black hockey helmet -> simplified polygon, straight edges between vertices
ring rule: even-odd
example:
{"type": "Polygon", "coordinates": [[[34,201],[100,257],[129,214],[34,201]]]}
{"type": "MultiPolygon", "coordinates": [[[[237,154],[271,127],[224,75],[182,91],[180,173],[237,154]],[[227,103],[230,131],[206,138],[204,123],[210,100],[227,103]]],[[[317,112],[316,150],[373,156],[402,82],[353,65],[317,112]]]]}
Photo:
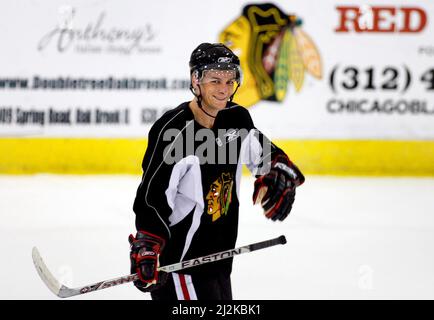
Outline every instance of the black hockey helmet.
{"type": "Polygon", "coordinates": [[[190,69],[190,75],[194,72],[198,72],[198,78],[202,77],[204,71],[211,70],[234,70],[236,74],[236,81],[240,84],[242,80],[242,75],[239,58],[227,47],[223,44],[219,43],[202,43],[192,52],[189,63],[190,69]]]}

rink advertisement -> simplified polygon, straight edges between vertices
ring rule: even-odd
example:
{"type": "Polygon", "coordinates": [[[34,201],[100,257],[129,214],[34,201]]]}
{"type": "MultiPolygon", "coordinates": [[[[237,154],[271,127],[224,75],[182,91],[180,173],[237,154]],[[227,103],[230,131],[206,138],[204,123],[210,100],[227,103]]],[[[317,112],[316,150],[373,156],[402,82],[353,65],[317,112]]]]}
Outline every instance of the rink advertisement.
{"type": "MultiPolygon", "coordinates": [[[[191,98],[188,62],[191,51],[201,42],[223,42],[240,57],[243,74],[243,82],[234,100],[249,109],[256,126],[269,136],[279,141],[304,163],[308,171],[318,173],[321,167],[332,168],[331,159],[317,166],[315,151],[338,153],[349,140],[353,149],[364,150],[357,153],[350,153],[350,158],[373,160],[378,150],[396,150],[386,142],[394,141],[418,158],[419,168],[412,171],[417,174],[434,174],[432,144],[434,136],[434,54],[432,18],[434,3],[417,0],[400,3],[385,0],[377,2],[360,1],[356,4],[347,0],[258,2],[233,1],[209,10],[210,1],[195,2],[191,0],[169,3],[145,3],[134,0],[121,3],[108,0],[96,3],[76,1],[72,4],[59,4],[53,1],[26,1],[19,3],[1,3],[0,8],[5,14],[1,22],[0,35],[3,46],[0,62],[0,144],[3,150],[22,148],[22,142],[34,153],[41,149],[40,144],[51,144],[53,151],[58,149],[57,143],[75,140],[75,154],[84,154],[80,145],[90,144],[96,153],[108,153],[97,144],[104,139],[114,139],[122,144],[140,140],[141,149],[152,124],[166,111],[191,98]],[[364,145],[364,141],[378,141],[376,147],[364,145]]],[[[2,172],[19,172],[20,168],[8,169],[11,163],[20,162],[2,154],[2,172]]],[[[126,171],[135,173],[142,154],[138,154],[134,164],[126,171]]],[[[402,158],[394,151],[389,158],[402,158]]],[[[324,155],[319,158],[324,161],[331,155],[324,155]]],[[[52,171],[41,164],[41,170],[52,171]]],[[[95,162],[102,161],[95,153],[95,162]]]]}

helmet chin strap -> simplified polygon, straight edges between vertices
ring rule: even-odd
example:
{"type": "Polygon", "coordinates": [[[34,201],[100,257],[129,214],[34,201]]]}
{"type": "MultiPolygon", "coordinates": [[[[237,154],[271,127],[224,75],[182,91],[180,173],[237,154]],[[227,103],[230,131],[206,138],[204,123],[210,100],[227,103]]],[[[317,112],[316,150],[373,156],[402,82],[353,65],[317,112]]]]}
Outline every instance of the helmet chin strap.
{"type": "MultiPolygon", "coordinates": [[[[214,119],[217,117],[215,116],[214,116],[210,114],[206,111],[204,109],[201,102],[202,100],[201,94],[197,95],[196,94],[194,91],[192,86],[190,86],[190,89],[193,94],[197,99],[197,102],[200,110],[201,110],[208,116],[214,119]]],[[[197,85],[200,91],[200,87],[198,83],[197,85]]]]}
{"type": "Polygon", "coordinates": [[[198,99],[198,105],[200,109],[201,110],[208,116],[214,119],[217,117],[210,114],[206,111],[205,110],[202,105],[201,102],[201,96],[199,96],[198,99]]]}
{"type": "Polygon", "coordinates": [[[232,102],[233,98],[237,91],[240,86],[239,82],[238,84],[237,82],[237,87],[235,89],[233,93],[230,97],[229,101],[232,102]]]}
{"type": "MultiPolygon", "coordinates": [[[[203,107],[201,102],[202,100],[201,94],[198,95],[195,93],[192,85],[190,85],[190,90],[197,99],[198,105],[200,110],[201,110],[208,116],[215,119],[217,117],[208,113],[203,107]]],[[[234,91],[232,95],[230,96],[229,101],[232,102],[233,98],[237,91],[240,85],[237,82],[237,86],[234,91]]],[[[200,91],[200,87],[198,83],[197,85],[200,91]]]]}

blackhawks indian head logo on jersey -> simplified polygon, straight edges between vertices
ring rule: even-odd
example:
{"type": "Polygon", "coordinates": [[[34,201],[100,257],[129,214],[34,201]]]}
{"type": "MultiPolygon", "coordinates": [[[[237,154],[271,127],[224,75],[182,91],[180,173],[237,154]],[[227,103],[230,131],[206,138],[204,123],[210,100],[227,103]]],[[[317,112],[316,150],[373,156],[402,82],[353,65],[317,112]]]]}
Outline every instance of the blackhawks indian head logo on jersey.
{"type": "Polygon", "coordinates": [[[237,91],[236,102],[248,107],[262,100],[276,101],[281,102],[286,97],[289,83],[292,82],[297,92],[301,90],[307,72],[317,79],[322,79],[322,64],[318,50],[312,40],[301,28],[302,22],[300,18],[293,14],[286,14],[273,3],[247,5],[243,8],[242,15],[235,20],[219,34],[219,42],[223,43],[236,53],[240,59],[243,76],[243,84],[237,91]]]}
{"type": "Polygon", "coordinates": [[[212,216],[212,223],[218,219],[222,216],[227,214],[228,209],[231,202],[232,189],[233,183],[233,178],[231,173],[222,173],[220,177],[214,181],[211,185],[208,193],[206,197],[207,205],[207,213],[212,216]]]}

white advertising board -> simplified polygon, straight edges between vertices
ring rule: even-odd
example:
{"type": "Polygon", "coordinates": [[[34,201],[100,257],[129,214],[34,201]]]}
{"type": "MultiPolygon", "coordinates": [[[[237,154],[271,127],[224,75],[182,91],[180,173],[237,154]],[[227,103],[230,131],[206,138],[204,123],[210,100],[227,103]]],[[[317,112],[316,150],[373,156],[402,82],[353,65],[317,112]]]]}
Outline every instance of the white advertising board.
{"type": "Polygon", "coordinates": [[[270,4],[246,1],[113,1],[20,1],[0,2],[0,42],[0,137],[145,137],[151,125],[164,111],[190,99],[188,62],[191,51],[201,42],[225,41],[241,57],[245,80],[234,101],[248,106],[257,127],[274,138],[293,139],[379,139],[434,140],[434,28],[431,21],[434,15],[434,1],[346,1],[342,0],[304,1],[276,1],[270,4]]]}

